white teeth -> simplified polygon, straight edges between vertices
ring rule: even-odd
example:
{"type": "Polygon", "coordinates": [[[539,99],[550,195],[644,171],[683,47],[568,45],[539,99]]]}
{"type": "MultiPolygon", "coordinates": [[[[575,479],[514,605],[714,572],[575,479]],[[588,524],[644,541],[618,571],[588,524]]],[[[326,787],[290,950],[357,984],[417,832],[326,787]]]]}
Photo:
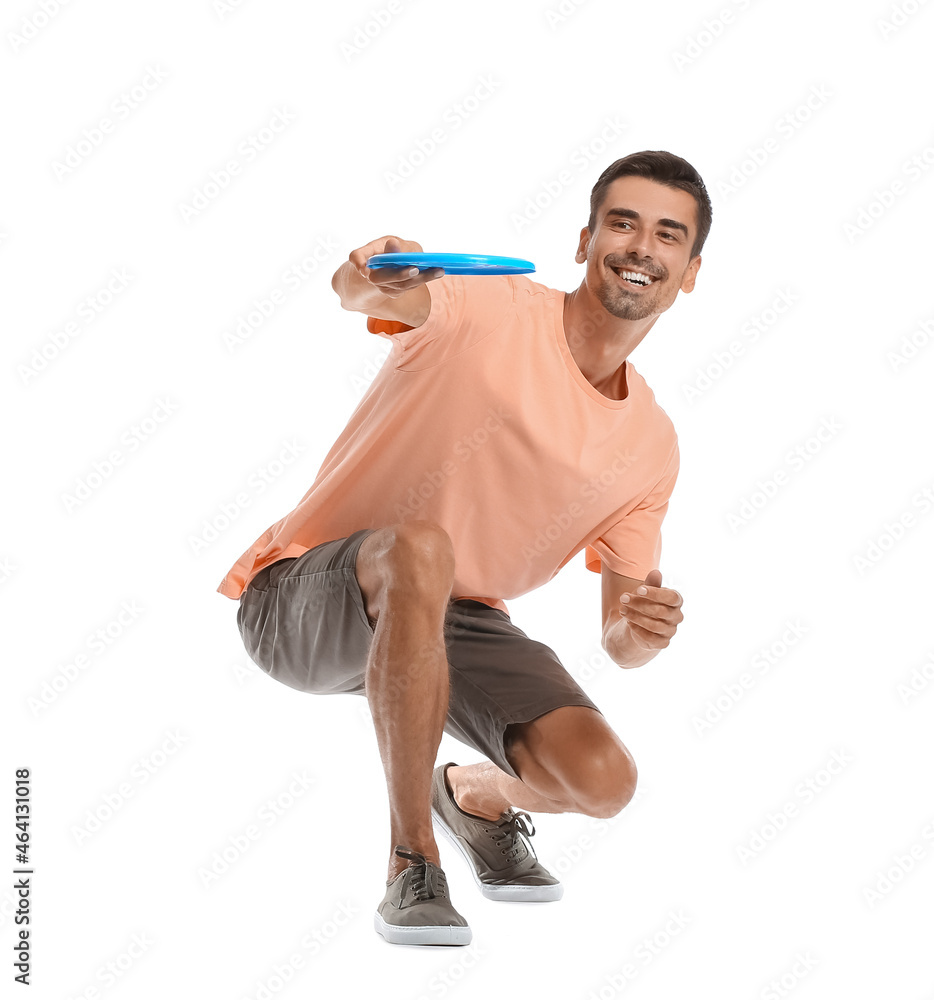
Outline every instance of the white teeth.
{"type": "Polygon", "coordinates": [[[617,271],[621,278],[645,285],[652,283],[656,279],[652,276],[647,275],[637,272],[623,270],[621,271],[617,271]]]}

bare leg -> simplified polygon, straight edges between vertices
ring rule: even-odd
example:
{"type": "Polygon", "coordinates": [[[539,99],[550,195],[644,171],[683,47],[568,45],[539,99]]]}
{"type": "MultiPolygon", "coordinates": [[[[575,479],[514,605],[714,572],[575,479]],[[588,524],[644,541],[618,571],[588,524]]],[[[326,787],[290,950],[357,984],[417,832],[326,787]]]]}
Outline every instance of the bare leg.
{"type": "Polygon", "coordinates": [[[483,762],[470,765],[450,767],[446,773],[457,805],[466,812],[495,821],[511,806],[530,812],[561,813],[575,810],[565,804],[547,797],[535,791],[519,779],[514,778],[491,762],[483,762]]]}
{"type": "Polygon", "coordinates": [[[378,530],[365,539],[358,552],[356,570],[368,617],[377,621],[366,667],[366,690],[386,778],[390,811],[389,880],[406,867],[409,861],[393,855],[396,844],[424,854],[429,861],[441,864],[431,822],[430,801],[431,778],[448,707],[449,671],[443,635],[443,623],[453,581],[454,558],[449,536],[438,526],[426,521],[415,521],[378,530]]]}
{"type": "Polygon", "coordinates": [[[627,749],[600,713],[583,706],[567,706],[553,710],[527,723],[515,723],[507,728],[503,745],[507,758],[521,779],[513,778],[491,762],[448,768],[447,775],[457,805],[465,811],[489,819],[496,819],[510,806],[530,812],[558,813],[573,812],[599,817],[614,817],[631,799],[635,790],[637,775],[635,764],[627,749]]]}

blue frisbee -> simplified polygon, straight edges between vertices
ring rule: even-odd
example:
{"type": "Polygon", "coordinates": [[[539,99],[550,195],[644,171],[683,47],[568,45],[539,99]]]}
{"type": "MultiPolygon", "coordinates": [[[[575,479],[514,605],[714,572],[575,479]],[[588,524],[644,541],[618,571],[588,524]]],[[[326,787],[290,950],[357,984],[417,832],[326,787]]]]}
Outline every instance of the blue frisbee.
{"type": "Polygon", "coordinates": [[[449,274],[483,275],[531,273],[535,271],[535,265],[530,261],[514,257],[452,253],[385,253],[370,257],[367,261],[367,267],[374,269],[383,268],[399,268],[416,267],[420,270],[441,267],[449,274]]]}

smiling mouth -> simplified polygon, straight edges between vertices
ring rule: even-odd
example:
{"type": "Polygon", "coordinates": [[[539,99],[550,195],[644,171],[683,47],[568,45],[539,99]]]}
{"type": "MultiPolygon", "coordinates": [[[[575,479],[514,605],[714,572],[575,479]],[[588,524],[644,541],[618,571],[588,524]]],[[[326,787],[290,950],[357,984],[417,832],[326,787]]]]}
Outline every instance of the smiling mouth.
{"type": "Polygon", "coordinates": [[[634,287],[647,287],[659,280],[656,276],[630,269],[615,267],[610,267],[620,278],[624,284],[634,287]]]}

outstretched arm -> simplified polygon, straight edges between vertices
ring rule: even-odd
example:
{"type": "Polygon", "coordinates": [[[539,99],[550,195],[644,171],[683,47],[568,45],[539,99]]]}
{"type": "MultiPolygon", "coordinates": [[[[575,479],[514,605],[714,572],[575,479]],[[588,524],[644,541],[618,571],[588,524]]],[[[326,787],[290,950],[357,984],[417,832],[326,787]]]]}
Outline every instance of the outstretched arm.
{"type": "Polygon", "coordinates": [[[395,268],[370,269],[365,265],[370,256],[383,253],[421,252],[423,248],[417,243],[392,236],[385,236],[353,251],[332,277],[332,288],[339,296],[344,309],[383,319],[400,321],[411,327],[419,327],[429,317],[431,302],[426,283],[443,276],[443,269],[437,268],[423,270],[395,268]]]}

